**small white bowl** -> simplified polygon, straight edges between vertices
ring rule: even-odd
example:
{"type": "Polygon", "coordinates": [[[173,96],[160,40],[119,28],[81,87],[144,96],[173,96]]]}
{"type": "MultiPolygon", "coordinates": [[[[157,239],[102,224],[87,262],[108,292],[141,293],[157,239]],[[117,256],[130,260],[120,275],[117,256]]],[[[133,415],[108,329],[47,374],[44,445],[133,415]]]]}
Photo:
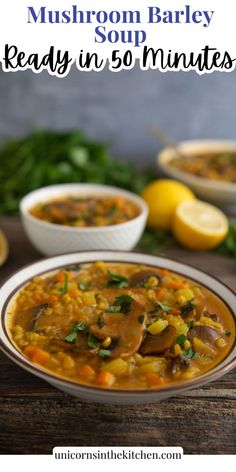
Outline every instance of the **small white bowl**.
{"type": "Polygon", "coordinates": [[[133,390],[124,390],[100,388],[93,386],[87,386],[62,378],[31,362],[18,350],[11,337],[10,329],[10,308],[19,290],[35,276],[42,275],[55,271],[76,263],[89,263],[101,260],[108,262],[122,262],[148,265],[167,269],[178,273],[198,282],[216,294],[230,309],[232,315],[236,320],[236,298],[234,293],[222,283],[211,276],[193,267],[170,259],[135,253],[120,252],[94,251],[94,252],[67,254],[42,260],[24,268],[13,275],[0,289],[0,349],[14,362],[27,371],[43,379],[58,389],[75,396],[85,401],[93,401],[105,403],[126,404],[139,404],[157,401],[180,394],[186,390],[199,387],[208,382],[215,380],[236,367],[236,349],[235,342],[231,351],[216,367],[200,376],[190,380],[155,389],[133,390]]]}
{"type": "Polygon", "coordinates": [[[64,184],[45,187],[41,188],[26,195],[22,200],[20,204],[20,209],[23,225],[28,236],[31,242],[40,253],[50,256],[76,251],[95,250],[132,250],[138,242],[144,230],[147,218],[148,212],[147,206],[143,199],[128,191],[119,188],[103,185],[78,183],[80,184],[64,184]],[[137,205],[140,210],[140,214],[136,217],[126,222],[114,225],[97,227],[80,227],[63,226],[46,222],[36,218],[28,212],[35,205],[53,198],[69,195],[79,195],[85,196],[123,196],[137,205]]]}
{"type": "MultiPolygon", "coordinates": [[[[192,175],[191,174],[172,167],[169,164],[171,160],[178,157],[178,153],[175,148],[169,147],[164,149],[158,154],[157,159],[158,166],[164,173],[173,178],[181,181],[187,185],[201,198],[207,201],[220,205],[229,205],[236,204],[236,185],[235,183],[216,181],[192,175]]],[[[220,140],[197,140],[193,141],[188,141],[180,142],[177,149],[184,154],[188,155],[211,151],[215,151],[219,152],[224,151],[236,151],[236,141],[220,140]]]]}

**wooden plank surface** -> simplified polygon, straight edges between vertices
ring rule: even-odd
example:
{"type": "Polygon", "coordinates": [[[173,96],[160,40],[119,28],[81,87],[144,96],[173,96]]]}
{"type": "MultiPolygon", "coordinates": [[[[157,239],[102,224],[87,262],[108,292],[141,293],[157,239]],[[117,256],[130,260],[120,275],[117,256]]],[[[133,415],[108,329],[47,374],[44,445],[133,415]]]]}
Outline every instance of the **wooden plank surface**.
{"type": "MultiPolygon", "coordinates": [[[[0,453],[15,454],[50,454],[54,446],[152,446],[182,446],[185,453],[207,454],[232,454],[236,452],[236,369],[221,379],[196,390],[188,392],[181,396],[169,399],[158,403],[141,406],[132,406],[102,405],[94,403],[84,403],[55,389],[41,380],[27,373],[0,353],[0,453]]],[[[0,275],[0,283],[13,272],[22,266],[41,257],[32,247],[26,238],[18,219],[2,219],[1,226],[8,235],[10,242],[10,256],[0,275]]],[[[215,275],[232,288],[236,288],[236,261],[210,253],[192,253],[176,247],[168,250],[165,254],[194,265],[215,275]]]]}

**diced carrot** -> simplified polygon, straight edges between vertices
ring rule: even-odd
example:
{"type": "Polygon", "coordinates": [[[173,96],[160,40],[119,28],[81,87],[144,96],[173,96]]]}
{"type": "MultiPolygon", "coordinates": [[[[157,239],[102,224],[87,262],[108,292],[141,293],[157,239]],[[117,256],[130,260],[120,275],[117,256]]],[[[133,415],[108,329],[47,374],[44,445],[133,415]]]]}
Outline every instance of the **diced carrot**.
{"type": "Polygon", "coordinates": [[[65,274],[69,275],[68,276],[68,279],[69,281],[73,279],[73,276],[71,272],[67,271],[61,271],[57,273],[54,278],[55,278],[56,281],[59,282],[63,283],[65,280],[65,274]]]}
{"type": "Polygon", "coordinates": [[[155,290],[155,293],[157,301],[160,301],[164,299],[165,295],[165,290],[160,288],[159,288],[155,290]]]}
{"type": "Polygon", "coordinates": [[[179,310],[175,308],[173,308],[169,313],[173,315],[178,316],[181,314],[180,310],[179,310]]]}
{"type": "Polygon", "coordinates": [[[73,289],[70,289],[68,293],[72,298],[76,298],[78,295],[78,290],[75,288],[71,288],[73,289]]]}
{"type": "Polygon", "coordinates": [[[64,282],[65,275],[64,271],[61,271],[57,273],[54,277],[57,282],[64,282]]]}
{"type": "Polygon", "coordinates": [[[49,295],[47,298],[47,302],[48,304],[52,304],[56,303],[59,299],[59,297],[57,295],[53,294],[49,295]]]}
{"type": "Polygon", "coordinates": [[[162,378],[157,374],[153,372],[148,372],[146,375],[146,379],[149,385],[152,386],[159,386],[164,384],[164,379],[162,378]]]}
{"type": "Polygon", "coordinates": [[[168,285],[170,289],[179,290],[177,289],[187,288],[188,286],[188,284],[184,282],[180,281],[173,281],[168,284],[168,285]]]}
{"type": "Polygon", "coordinates": [[[32,356],[32,361],[41,364],[45,365],[44,364],[49,361],[50,357],[51,357],[49,353],[38,347],[37,347],[34,354],[32,356]]]}
{"type": "Polygon", "coordinates": [[[44,215],[42,211],[40,210],[34,210],[34,212],[32,212],[32,215],[36,217],[36,218],[43,219],[44,219],[44,215]]]}
{"type": "Polygon", "coordinates": [[[55,206],[51,206],[51,211],[50,209],[51,217],[59,222],[62,222],[62,224],[65,220],[65,216],[63,212],[58,208],[55,206]]]}
{"type": "Polygon", "coordinates": [[[42,303],[45,299],[45,298],[43,293],[36,293],[38,292],[32,294],[32,296],[33,301],[34,301],[38,303],[42,303]]]}
{"type": "Polygon", "coordinates": [[[106,371],[101,371],[103,372],[100,372],[97,378],[97,383],[101,386],[108,387],[112,386],[115,380],[115,376],[111,373],[106,371]]]}
{"type": "Polygon", "coordinates": [[[123,197],[119,196],[115,198],[115,203],[118,208],[122,208],[123,207],[125,203],[125,199],[123,197]]]}
{"type": "Polygon", "coordinates": [[[23,353],[29,357],[31,357],[34,352],[35,352],[36,346],[34,345],[30,345],[26,346],[23,350],[23,353]]]}
{"type": "Polygon", "coordinates": [[[161,275],[163,275],[164,276],[169,274],[169,271],[166,269],[159,269],[160,276],[161,275]]]}
{"type": "Polygon", "coordinates": [[[23,351],[25,355],[26,355],[34,362],[41,364],[45,364],[50,358],[50,354],[42,349],[36,346],[32,345],[27,345],[29,346],[25,347],[23,351]]]}
{"type": "Polygon", "coordinates": [[[79,369],[79,373],[80,377],[84,380],[90,380],[95,376],[95,372],[93,368],[88,364],[86,364],[79,369]]]}

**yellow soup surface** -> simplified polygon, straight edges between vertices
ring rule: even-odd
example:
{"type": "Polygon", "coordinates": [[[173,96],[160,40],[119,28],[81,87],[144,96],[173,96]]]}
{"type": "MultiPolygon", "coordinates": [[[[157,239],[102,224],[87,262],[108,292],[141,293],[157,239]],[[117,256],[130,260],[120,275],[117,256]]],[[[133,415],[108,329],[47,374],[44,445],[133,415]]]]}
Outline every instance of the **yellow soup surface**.
{"type": "Polygon", "coordinates": [[[86,197],[80,196],[65,196],[65,197],[54,199],[40,203],[31,208],[30,213],[33,216],[46,222],[60,225],[78,227],[91,227],[115,225],[126,222],[135,218],[140,214],[140,210],[137,205],[130,200],[120,196],[101,196],[97,197],[93,196],[86,197]]]}
{"type": "Polygon", "coordinates": [[[13,340],[17,347],[29,360],[56,375],[80,383],[103,388],[128,389],[142,389],[157,388],[197,377],[215,366],[229,353],[235,338],[235,326],[233,317],[225,304],[215,295],[197,283],[173,272],[144,265],[121,263],[97,262],[84,265],[72,265],[59,271],[35,278],[18,292],[9,309],[8,318],[13,340]]]}
{"type": "Polygon", "coordinates": [[[170,161],[170,166],[182,171],[201,177],[209,179],[234,183],[236,182],[236,152],[224,152],[206,152],[205,153],[182,156],[175,158],[170,161]]]}

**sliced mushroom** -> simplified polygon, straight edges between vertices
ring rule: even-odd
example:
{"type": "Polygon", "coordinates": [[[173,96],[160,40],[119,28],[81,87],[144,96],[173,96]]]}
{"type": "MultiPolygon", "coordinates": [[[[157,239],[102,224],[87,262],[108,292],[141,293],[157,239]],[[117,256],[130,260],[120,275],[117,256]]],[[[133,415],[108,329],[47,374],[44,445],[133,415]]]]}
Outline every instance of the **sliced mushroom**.
{"type": "Polygon", "coordinates": [[[156,277],[160,282],[161,278],[161,277],[156,271],[149,269],[145,270],[142,270],[133,274],[130,278],[129,281],[129,286],[132,287],[143,287],[145,283],[147,283],[150,277],[156,277]]]}
{"type": "Polygon", "coordinates": [[[172,361],[170,367],[171,373],[174,374],[178,372],[186,369],[190,365],[190,361],[187,359],[185,359],[181,356],[176,356],[172,361]]]}
{"type": "Polygon", "coordinates": [[[196,304],[195,307],[196,316],[196,320],[199,320],[201,316],[202,316],[205,311],[205,299],[203,299],[199,301],[200,302],[196,304]]]}
{"type": "Polygon", "coordinates": [[[76,353],[85,354],[88,356],[93,356],[94,354],[94,350],[89,349],[88,346],[88,340],[87,336],[83,335],[82,333],[78,333],[77,336],[77,342],[75,343],[69,343],[64,340],[65,339],[61,339],[54,337],[50,338],[50,346],[53,350],[53,348],[59,349],[58,348],[64,351],[72,352],[76,353]]]}
{"type": "Polygon", "coordinates": [[[138,351],[143,339],[145,329],[146,313],[141,305],[137,302],[133,300],[130,310],[128,314],[118,313],[112,313],[104,312],[101,319],[104,324],[101,328],[96,324],[91,325],[89,329],[90,332],[99,339],[104,339],[109,336],[114,341],[116,341],[114,349],[112,349],[112,358],[120,357],[124,358],[130,356],[138,351]]]}
{"type": "Polygon", "coordinates": [[[139,352],[142,354],[158,354],[163,352],[171,347],[174,342],[176,335],[176,328],[173,326],[169,325],[160,334],[156,335],[150,335],[148,334],[145,338],[142,344],[139,352]]]}
{"type": "Polygon", "coordinates": [[[219,323],[220,322],[220,318],[219,318],[218,314],[212,313],[212,314],[205,311],[204,314],[204,316],[206,316],[211,319],[215,322],[219,323]]]}
{"type": "Polygon", "coordinates": [[[194,326],[188,330],[188,337],[192,342],[194,338],[198,338],[204,342],[213,345],[214,343],[220,336],[217,330],[214,329],[209,326],[201,325],[197,325],[199,326],[194,326]]]}
{"type": "Polygon", "coordinates": [[[35,331],[37,328],[37,322],[40,317],[49,306],[49,304],[43,304],[38,306],[28,309],[30,310],[25,310],[27,311],[27,315],[30,316],[30,324],[29,329],[35,331]]]}

